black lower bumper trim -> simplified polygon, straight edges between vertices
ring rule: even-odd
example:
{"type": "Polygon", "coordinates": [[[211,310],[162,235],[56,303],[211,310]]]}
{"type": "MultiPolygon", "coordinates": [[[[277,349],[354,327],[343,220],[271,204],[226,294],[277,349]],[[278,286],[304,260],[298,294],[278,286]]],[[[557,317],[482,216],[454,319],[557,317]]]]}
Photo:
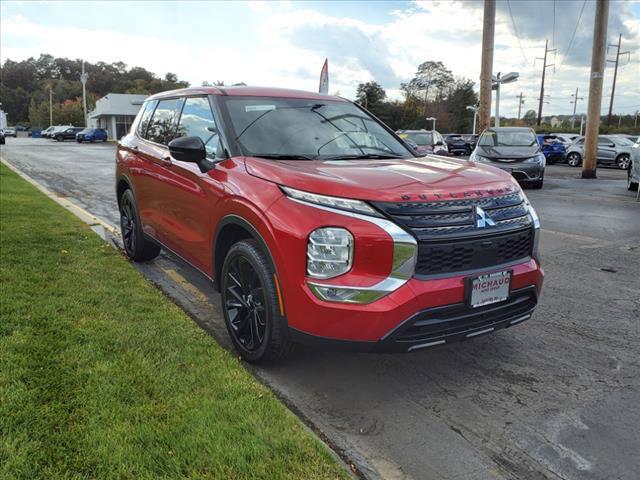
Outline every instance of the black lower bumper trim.
{"type": "Polygon", "coordinates": [[[406,320],[380,340],[376,342],[349,341],[314,336],[289,327],[291,340],[300,343],[316,347],[365,352],[408,352],[465,340],[524,322],[530,318],[537,303],[537,289],[533,286],[512,291],[510,297],[502,302],[475,309],[471,308],[464,303],[454,304],[422,310],[406,320]]]}

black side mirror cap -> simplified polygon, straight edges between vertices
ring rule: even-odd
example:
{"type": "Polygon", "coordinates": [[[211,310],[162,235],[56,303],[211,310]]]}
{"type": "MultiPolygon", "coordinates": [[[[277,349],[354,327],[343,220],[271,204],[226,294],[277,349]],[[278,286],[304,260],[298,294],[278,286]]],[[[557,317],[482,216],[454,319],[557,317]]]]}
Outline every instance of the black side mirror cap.
{"type": "Polygon", "coordinates": [[[180,137],[172,140],[168,145],[171,156],[176,160],[195,163],[198,163],[206,158],[206,152],[204,144],[200,137],[190,136],[192,137],[180,137]]]}
{"type": "Polygon", "coordinates": [[[434,145],[438,146],[442,146],[444,145],[442,141],[439,141],[434,145]]]}

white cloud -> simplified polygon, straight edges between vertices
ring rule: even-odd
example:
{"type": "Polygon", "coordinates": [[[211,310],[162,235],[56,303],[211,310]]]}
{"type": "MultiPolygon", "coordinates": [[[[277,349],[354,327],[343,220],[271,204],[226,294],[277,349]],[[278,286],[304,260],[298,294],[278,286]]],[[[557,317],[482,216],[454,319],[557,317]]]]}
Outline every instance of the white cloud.
{"type": "MultiPolygon", "coordinates": [[[[482,10],[479,3],[460,1],[447,2],[416,2],[406,9],[396,9],[386,23],[366,22],[366,14],[356,19],[340,15],[340,3],[335,3],[335,14],[323,14],[302,3],[278,2],[247,2],[246,11],[260,27],[249,30],[238,24],[238,35],[250,41],[239,44],[233,38],[215,37],[215,31],[211,31],[212,42],[189,44],[180,34],[169,37],[161,33],[156,36],[135,34],[135,30],[91,29],[73,26],[72,19],[65,25],[47,26],[35,19],[3,14],[0,25],[2,40],[1,59],[20,60],[43,53],[92,61],[123,61],[129,65],[140,65],[160,75],[170,71],[198,86],[202,80],[224,80],[230,83],[242,81],[253,85],[282,86],[312,90],[317,89],[319,72],[325,57],[329,57],[331,90],[353,98],[358,83],[374,79],[380,82],[392,98],[400,97],[399,84],[412,78],[418,64],[427,60],[440,60],[456,74],[479,82],[482,27],[482,10]]],[[[517,109],[516,95],[523,91],[526,97],[525,109],[537,109],[541,63],[532,60],[543,53],[545,33],[538,33],[537,22],[549,20],[543,11],[534,19],[525,2],[512,2],[521,39],[522,51],[514,34],[510,17],[499,9],[496,25],[494,71],[520,71],[520,80],[503,88],[500,113],[514,116],[517,109]],[[530,17],[517,16],[519,10],[530,17]]],[[[572,5],[570,10],[558,12],[556,71],[550,70],[547,79],[545,113],[567,113],[571,112],[570,95],[578,86],[581,96],[587,96],[589,67],[562,58],[579,10],[572,5]]],[[[633,51],[632,62],[620,68],[616,93],[616,106],[629,113],[640,106],[640,18],[625,4],[622,12],[613,13],[625,30],[624,47],[633,51]]],[[[589,36],[593,19],[585,12],[571,51],[575,58],[590,57],[590,52],[585,52],[584,36],[589,36]]],[[[605,78],[605,93],[610,90],[611,72],[608,68],[605,78]]],[[[376,8],[376,3],[363,3],[363,8],[376,8]]],[[[586,109],[586,100],[577,109],[586,109]]],[[[159,32],[167,31],[160,25],[159,32]]]]}

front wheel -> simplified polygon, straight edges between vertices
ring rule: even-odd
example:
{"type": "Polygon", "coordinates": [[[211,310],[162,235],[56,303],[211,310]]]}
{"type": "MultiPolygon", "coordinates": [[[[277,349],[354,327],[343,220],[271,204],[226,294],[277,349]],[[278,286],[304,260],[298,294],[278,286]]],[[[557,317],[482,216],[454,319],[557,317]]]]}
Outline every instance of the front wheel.
{"type": "Polygon", "coordinates": [[[54,139],[56,139],[56,141],[61,142],[63,141],[63,137],[62,136],[58,136],[54,139]]]}
{"type": "Polygon", "coordinates": [[[579,153],[575,152],[571,152],[567,157],[567,164],[570,166],[574,167],[578,167],[581,163],[582,159],[579,153]]]}
{"type": "Polygon", "coordinates": [[[287,324],[283,313],[276,283],[276,277],[266,254],[255,240],[242,240],[231,247],[224,261],[220,281],[222,305],[226,326],[234,346],[244,360],[255,363],[259,362],[280,360],[289,355],[296,346],[288,339],[287,324]]]}
{"type": "Polygon", "coordinates": [[[119,202],[120,214],[121,233],[124,246],[128,257],[135,261],[146,261],[157,257],[160,252],[160,247],[144,238],[140,219],[134,195],[130,189],[126,189],[122,195],[119,202]]]}
{"type": "Polygon", "coordinates": [[[622,154],[616,158],[616,165],[617,165],[619,169],[627,170],[629,168],[630,162],[630,156],[627,154],[622,154]]]}

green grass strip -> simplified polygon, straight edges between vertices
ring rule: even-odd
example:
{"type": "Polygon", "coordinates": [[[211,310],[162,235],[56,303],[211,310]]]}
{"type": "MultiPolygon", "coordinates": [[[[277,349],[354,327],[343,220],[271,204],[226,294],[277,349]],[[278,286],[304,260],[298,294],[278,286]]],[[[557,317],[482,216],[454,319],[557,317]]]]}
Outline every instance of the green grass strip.
{"type": "Polygon", "coordinates": [[[91,231],[88,227],[4,166],[0,164],[0,479],[151,479],[210,478],[214,479],[343,478],[349,477],[327,449],[288,410],[235,359],[153,286],[123,257],[91,231]]]}

